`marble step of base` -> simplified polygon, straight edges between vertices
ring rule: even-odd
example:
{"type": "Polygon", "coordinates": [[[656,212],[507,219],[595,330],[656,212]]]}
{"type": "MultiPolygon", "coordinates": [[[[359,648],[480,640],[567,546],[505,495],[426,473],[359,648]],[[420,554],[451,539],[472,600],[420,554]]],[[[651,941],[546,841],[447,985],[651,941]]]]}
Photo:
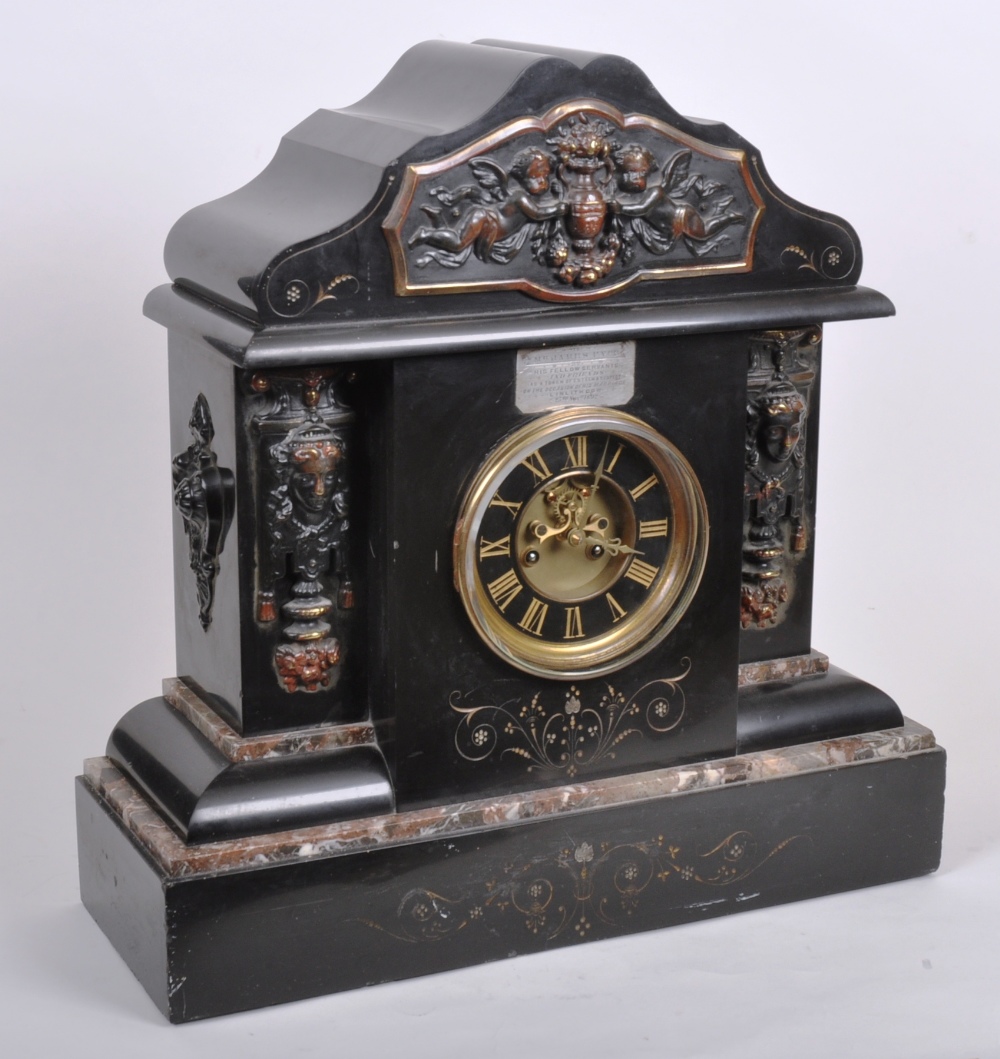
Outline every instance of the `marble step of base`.
{"type": "Polygon", "coordinates": [[[933,871],[939,864],[946,755],[926,728],[909,721],[903,728],[748,754],[717,761],[491,799],[188,847],[107,759],[91,759],[77,782],[81,888],[84,904],[159,1007],[172,1021],[181,1022],[263,1006],[918,876],[933,871]]]}

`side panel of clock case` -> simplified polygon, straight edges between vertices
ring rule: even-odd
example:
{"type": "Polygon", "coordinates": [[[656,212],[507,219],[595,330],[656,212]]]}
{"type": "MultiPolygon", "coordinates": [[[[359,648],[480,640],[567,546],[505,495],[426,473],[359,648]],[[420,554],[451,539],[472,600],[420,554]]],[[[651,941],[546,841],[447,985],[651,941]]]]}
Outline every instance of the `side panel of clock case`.
{"type": "Polygon", "coordinates": [[[569,782],[731,754],[735,751],[746,380],[746,336],[723,335],[638,341],[634,398],[620,409],[641,418],[678,447],[691,464],[705,493],[711,527],[707,563],[697,594],[675,629],[655,649],[623,669],[597,680],[546,680],[513,669],[484,645],[467,619],[454,584],[452,548],[456,519],[467,485],[491,449],[507,434],[533,419],[515,408],[516,351],[397,360],[377,390],[383,407],[372,410],[386,428],[373,467],[384,502],[385,537],[373,537],[373,591],[385,599],[384,617],[372,629],[372,649],[382,654],[374,666],[373,717],[394,772],[398,805],[407,807],[569,782]]]}
{"type": "MultiPolygon", "coordinates": [[[[238,543],[246,513],[236,510],[217,557],[218,572],[200,580],[193,571],[191,538],[177,502],[177,486],[174,482],[173,529],[177,674],[193,685],[234,728],[242,729],[241,568],[238,543]],[[203,598],[210,591],[210,601],[203,598]]],[[[169,339],[170,449],[175,481],[185,453],[193,451],[192,465],[198,462],[200,455],[192,426],[196,404],[202,400],[211,426],[211,440],[204,448],[215,457],[217,466],[235,475],[241,453],[236,421],[235,373],[231,362],[202,342],[171,331],[169,339]]]]}
{"type": "MultiPolygon", "coordinates": [[[[276,648],[287,641],[282,630],[291,622],[280,610],[291,594],[292,574],[276,579],[273,619],[260,621],[258,598],[259,573],[266,563],[268,480],[262,454],[305,417],[285,395],[278,377],[267,395],[256,394],[249,375],[202,341],[171,332],[169,351],[171,450],[174,493],[174,561],[177,673],[241,735],[360,720],[366,710],[366,655],[362,632],[368,598],[362,577],[354,578],[360,605],[348,611],[336,609],[330,620],[341,647],[342,664],[333,668],[328,682],[312,690],[301,685],[291,692],[274,665],[276,648]],[[181,513],[197,506],[197,498],[179,499],[178,479],[198,474],[207,462],[232,481],[231,519],[217,555],[217,570],[197,546],[204,543],[204,524],[181,513]],[[282,419],[264,415],[272,403],[292,411],[282,419]]],[[[360,496],[352,516],[350,569],[357,569],[363,563],[353,554],[364,547],[367,523],[366,496],[355,480],[366,481],[365,451],[346,431],[351,494],[360,496]]],[[[323,587],[336,598],[338,583],[324,574],[323,587]]]]}
{"type": "MultiPolygon", "coordinates": [[[[771,613],[748,613],[745,607],[741,608],[740,662],[752,662],[808,654],[811,648],[819,436],[822,347],[820,339],[821,330],[818,325],[808,330],[816,336],[816,343],[804,342],[785,365],[790,383],[801,396],[805,413],[800,440],[792,459],[788,461],[789,468],[800,476],[797,520],[784,513],[777,519],[777,529],[783,554],[775,564],[778,569],[781,598],[771,613]],[[800,541],[796,548],[795,525],[801,526],[800,541]]],[[[766,356],[768,343],[759,341],[769,335],[783,332],[764,332],[749,343],[748,408],[758,402],[770,381],[770,366],[766,356]]],[[[767,483],[766,475],[755,476],[748,465],[746,477],[746,493],[749,498],[767,483]]],[[[745,526],[745,538],[749,538],[753,526],[749,516],[745,526]]],[[[748,450],[753,452],[754,438],[748,437],[748,450]]],[[[745,587],[754,589],[753,581],[744,580],[745,587]]]]}

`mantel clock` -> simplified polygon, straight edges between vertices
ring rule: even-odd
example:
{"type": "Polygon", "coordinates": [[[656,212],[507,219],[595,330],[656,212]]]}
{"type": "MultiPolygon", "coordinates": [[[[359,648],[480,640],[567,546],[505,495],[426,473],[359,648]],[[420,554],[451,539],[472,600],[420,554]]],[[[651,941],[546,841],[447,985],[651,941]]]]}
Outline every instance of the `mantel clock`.
{"type": "Polygon", "coordinates": [[[774,186],[755,148],[723,124],[681,117],[633,65],[617,57],[488,41],[467,45],[431,42],[410,49],[369,97],[341,111],[318,111],[285,136],[271,164],[243,189],[185,214],[169,234],[164,257],[171,282],[148,295],[145,313],[168,329],[178,675],[124,716],[78,783],[81,890],[88,909],[169,1018],[192,1019],[917,875],[938,865],[945,752],[884,693],[835,667],[811,643],[820,384],[824,323],[892,314],[888,299],[860,285],[861,245],[846,221],[795,202],[774,186]]]}

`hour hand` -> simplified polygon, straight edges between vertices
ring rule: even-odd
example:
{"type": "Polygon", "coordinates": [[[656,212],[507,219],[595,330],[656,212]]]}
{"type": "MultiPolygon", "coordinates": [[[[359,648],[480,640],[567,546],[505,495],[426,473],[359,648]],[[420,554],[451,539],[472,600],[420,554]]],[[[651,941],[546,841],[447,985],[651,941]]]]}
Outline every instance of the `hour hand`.
{"type": "Polygon", "coordinates": [[[551,537],[558,537],[566,531],[571,521],[567,519],[559,526],[550,526],[539,520],[533,521],[529,527],[529,531],[537,541],[542,542],[551,537]]]}
{"type": "Polygon", "coordinates": [[[610,556],[614,557],[620,554],[637,555],[645,554],[625,544],[624,544],[617,538],[606,538],[602,536],[594,536],[587,539],[593,543],[602,545],[606,551],[610,556]]]}
{"type": "Polygon", "coordinates": [[[610,526],[610,522],[605,516],[599,515],[591,515],[583,528],[586,535],[598,535],[603,539],[606,532],[610,526]]]}

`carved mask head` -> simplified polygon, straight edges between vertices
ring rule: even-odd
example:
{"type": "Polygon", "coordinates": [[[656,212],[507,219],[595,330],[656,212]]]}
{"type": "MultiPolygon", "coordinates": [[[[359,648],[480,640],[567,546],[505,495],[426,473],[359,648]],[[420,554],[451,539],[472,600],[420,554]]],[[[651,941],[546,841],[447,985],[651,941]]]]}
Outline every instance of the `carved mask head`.
{"type": "Polygon", "coordinates": [[[294,467],[291,480],[292,492],[300,505],[313,512],[325,512],[330,507],[335,489],[336,473],[342,453],[340,447],[333,442],[325,441],[298,446],[291,454],[294,467]]]}
{"type": "Polygon", "coordinates": [[[771,383],[761,394],[756,404],[759,420],[757,443],[761,454],[774,463],[783,463],[791,458],[801,438],[805,417],[805,404],[801,396],[791,383],[783,380],[771,383]]]}
{"type": "Polygon", "coordinates": [[[282,476],[288,483],[289,497],[298,513],[313,523],[317,517],[325,517],[332,509],[337,487],[338,471],[343,458],[343,445],[326,425],[317,421],[309,421],[290,432],[284,440],[272,448],[272,456],[283,470],[282,476]]]}
{"type": "Polygon", "coordinates": [[[656,169],[655,159],[648,149],[639,144],[630,144],[615,153],[615,161],[618,167],[617,177],[619,186],[624,192],[643,192],[646,188],[649,174],[656,169]]]}
{"type": "Polygon", "coordinates": [[[532,196],[541,195],[549,189],[553,160],[545,151],[537,148],[530,148],[520,152],[515,156],[510,172],[526,189],[532,196]]]}

